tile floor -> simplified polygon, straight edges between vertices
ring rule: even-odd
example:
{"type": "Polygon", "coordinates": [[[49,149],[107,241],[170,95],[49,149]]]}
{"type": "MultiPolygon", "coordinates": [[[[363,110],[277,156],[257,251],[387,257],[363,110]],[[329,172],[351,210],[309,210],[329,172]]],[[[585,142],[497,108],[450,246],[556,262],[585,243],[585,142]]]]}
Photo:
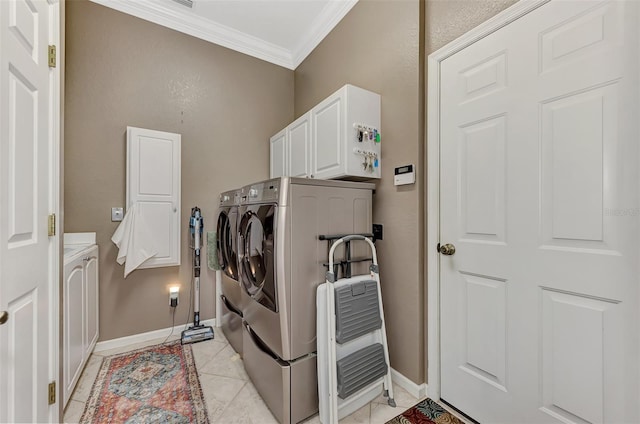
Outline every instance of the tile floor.
{"type": "MultiPolygon", "coordinates": [[[[220,329],[216,327],[214,340],[192,344],[192,348],[204,396],[207,404],[210,423],[225,423],[267,424],[278,423],[264,403],[246,374],[241,360],[228,343],[220,329]]],[[[67,405],[64,416],[64,423],[77,423],[81,416],[92,386],[100,367],[102,357],[124,352],[163,342],[163,338],[142,343],[134,344],[121,348],[94,353],[90,358],[72,396],[67,405]]],[[[394,392],[397,407],[393,408],[387,405],[386,398],[380,397],[342,420],[340,424],[382,424],[420,401],[397,385],[394,385],[394,392]]],[[[319,417],[315,415],[307,420],[304,424],[320,424],[319,417]]],[[[168,339],[175,340],[178,336],[168,339]]]]}

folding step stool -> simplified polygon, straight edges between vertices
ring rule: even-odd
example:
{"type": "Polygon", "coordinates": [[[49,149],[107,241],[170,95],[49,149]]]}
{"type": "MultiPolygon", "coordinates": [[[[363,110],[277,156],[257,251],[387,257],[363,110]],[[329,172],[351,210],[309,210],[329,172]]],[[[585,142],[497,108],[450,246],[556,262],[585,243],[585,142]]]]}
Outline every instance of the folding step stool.
{"type": "Polygon", "coordinates": [[[390,370],[376,249],[372,241],[362,235],[349,235],[336,240],[329,251],[329,270],[326,274],[326,282],[318,287],[316,300],[317,310],[317,342],[319,410],[321,424],[337,424],[339,419],[351,414],[383,393],[388,399],[388,404],[395,407],[390,370]],[[354,240],[366,241],[372,250],[372,263],[370,267],[370,274],[360,275],[336,280],[333,256],[338,245],[354,240]]]}

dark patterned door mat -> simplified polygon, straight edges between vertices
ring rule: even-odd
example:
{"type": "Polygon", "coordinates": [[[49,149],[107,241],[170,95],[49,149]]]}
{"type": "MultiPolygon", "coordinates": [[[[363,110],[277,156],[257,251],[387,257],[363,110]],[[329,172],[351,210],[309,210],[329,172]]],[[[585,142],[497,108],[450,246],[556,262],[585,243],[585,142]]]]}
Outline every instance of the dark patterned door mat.
{"type": "Polygon", "coordinates": [[[386,423],[387,424],[463,424],[465,423],[447,411],[437,403],[432,400],[427,398],[401,414],[386,423]]]}

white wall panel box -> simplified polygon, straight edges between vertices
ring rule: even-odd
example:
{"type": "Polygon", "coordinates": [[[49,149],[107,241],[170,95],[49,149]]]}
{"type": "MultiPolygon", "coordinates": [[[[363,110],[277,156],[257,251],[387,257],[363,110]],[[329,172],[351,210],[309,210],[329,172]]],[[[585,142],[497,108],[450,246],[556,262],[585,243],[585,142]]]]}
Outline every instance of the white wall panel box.
{"type": "Polygon", "coordinates": [[[127,127],[127,184],[126,203],[127,209],[138,203],[148,227],[154,238],[154,246],[158,252],[155,256],[145,261],[139,268],[151,268],[180,265],[180,232],[181,182],[181,135],[177,134],[132,127],[127,127]]]}

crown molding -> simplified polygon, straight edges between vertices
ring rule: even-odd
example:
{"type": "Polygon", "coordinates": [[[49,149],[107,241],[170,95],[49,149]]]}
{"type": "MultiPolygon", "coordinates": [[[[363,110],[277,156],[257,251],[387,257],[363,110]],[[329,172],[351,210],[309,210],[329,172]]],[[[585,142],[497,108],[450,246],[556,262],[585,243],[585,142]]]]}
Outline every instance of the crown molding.
{"type": "Polygon", "coordinates": [[[312,25],[307,33],[302,36],[296,48],[291,50],[221,24],[172,8],[152,0],[90,0],[93,2],[148,21],[260,59],[289,69],[294,70],[355,5],[358,0],[329,1],[312,25]]]}
{"type": "Polygon", "coordinates": [[[330,0],[318,16],[309,30],[301,39],[296,48],[291,52],[294,69],[298,67],[301,62],[306,58],[337,25],[356,4],[359,0],[342,0],[340,1],[330,0]]]}
{"type": "Polygon", "coordinates": [[[294,69],[291,53],[289,50],[226,26],[197,16],[170,8],[151,0],[90,0],[93,2],[157,24],[228,48],[269,62],[290,69],[294,69]]]}

